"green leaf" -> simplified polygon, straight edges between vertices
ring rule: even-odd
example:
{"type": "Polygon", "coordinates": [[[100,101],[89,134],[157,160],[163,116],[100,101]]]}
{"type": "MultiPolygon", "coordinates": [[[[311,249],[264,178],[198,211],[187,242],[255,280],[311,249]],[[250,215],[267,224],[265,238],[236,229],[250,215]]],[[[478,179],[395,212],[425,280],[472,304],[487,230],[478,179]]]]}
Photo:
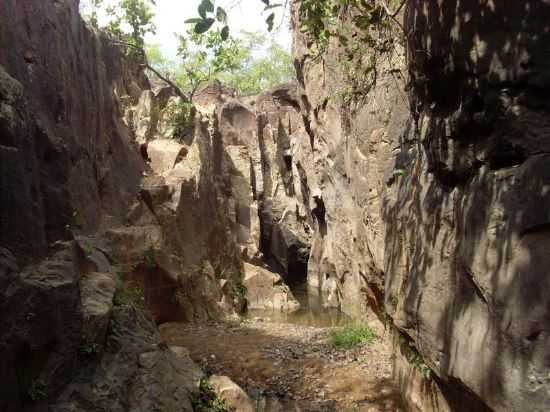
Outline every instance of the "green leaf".
{"type": "Polygon", "coordinates": [[[266,22],[268,26],[268,31],[272,31],[273,30],[275,14],[273,13],[271,13],[266,20],[266,22]]]}
{"type": "Polygon", "coordinates": [[[207,18],[200,21],[200,22],[195,25],[194,32],[197,34],[201,34],[206,32],[211,28],[215,21],[215,19],[211,18],[207,18]]]}
{"type": "Polygon", "coordinates": [[[229,36],[229,28],[226,24],[221,31],[221,37],[223,41],[227,40],[229,36]]]}
{"type": "Polygon", "coordinates": [[[216,13],[216,17],[219,22],[225,24],[227,21],[227,15],[224,9],[220,7],[218,7],[216,13]]]}
{"type": "Polygon", "coordinates": [[[208,12],[213,13],[214,11],[214,5],[211,0],[202,0],[202,1],[198,8],[199,15],[204,19],[206,19],[206,16],[208,12]]]}

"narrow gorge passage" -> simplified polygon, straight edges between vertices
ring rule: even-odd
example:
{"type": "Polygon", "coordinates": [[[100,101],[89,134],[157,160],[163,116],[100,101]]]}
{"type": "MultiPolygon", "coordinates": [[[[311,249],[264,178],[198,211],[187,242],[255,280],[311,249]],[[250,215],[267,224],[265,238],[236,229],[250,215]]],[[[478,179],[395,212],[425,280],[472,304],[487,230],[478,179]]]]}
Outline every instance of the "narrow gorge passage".
{"type": "Polygon", "coordinates": [[[0,0],[0,412],[548,412],[550,403],[550,26],[550,0],[0,0]]]}
{"type": "MultiPolygon", "coordinates": [[[[278,315],[265,312],[264,316],[227,323],[214,322],[199,324],[167,323],[160,326],[161,336],[169,346],[182,346],[188,349],[192,359],[211,374],[228,376],[248,393],[257,411],[274,412],[377,412],[382,411],[393,412],[402,411],[400,394],[392,379],[390,338],[389,333],[377,319],[371,319],[368,323],[379,337],[371,344],[365,344],[349,350],[336,349],[329,342],[330,327],[314,326],[284,322],[278,315]]],[[[307,317],[307,323],[312,324],[312,317],[307,317]]],[[[319,319],[320,323],[325,324],[327,319],[319,319]]]]}

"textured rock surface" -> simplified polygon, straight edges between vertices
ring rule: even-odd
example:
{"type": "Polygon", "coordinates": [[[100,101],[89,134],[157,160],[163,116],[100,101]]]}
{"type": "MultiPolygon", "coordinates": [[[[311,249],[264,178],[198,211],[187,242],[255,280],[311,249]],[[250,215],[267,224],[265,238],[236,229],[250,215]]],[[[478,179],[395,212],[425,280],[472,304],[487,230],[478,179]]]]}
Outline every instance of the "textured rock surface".
{"type": "Polygon", "coordinates": [[[370,307],[389,316],[397,333],[395,374],[406,398],[418,410],[546,410],[550,395],[549,308],[550,285],[548,275],[550,170],[549,73],[550,7],[546,1],[411,0],[403,17],[409,43],[378,50],[364,50],[345,64],[335,43],[321,60],[310,55],[308,39],[296,30],[295,53],[299,87],[283,85],[246,102],[235,99],[232,91],[215,84],[197,94],[196,132],[179,143],[169,139],[173,131],[163,110],[174,98],[166,87],[151,88],[140,72],[116,49],[84,27],[78,15],[78,1],[4,0],[0,21],[0,314],[0,410],[44,410],[47,402],[60,411],[104,409],[122,410],[189,410],[189,392],[199,376],[183,350],[170,351],[161,343],[153,325],[129,307],[112,308],[115,270],[140,289],[157,322],[213,318],[243,309],[247,281],[252,304],[283,302],[289,295],[264,293],[255,287],[274,282],[274,274],[250,266],[265,260],[289,282],[307,279],[311,291],[323,295],[325,304],[362,317],[370,307]],[[373,53],[378,59],[373,77],[349,73],[349,65],[366,68],[373,53]],[[97,234],[95,239],[83,237],[70,242],[76,233],[97,234]],[[428,382],[421,374],[430,369],[434,379],[428,382]]]}
{"type": "Polygon", "coordinates": [[[0,349],[2,358],[0,379],[1,385],[0,407],[4,411],[22,411],[31,404],[30,396],[31,390],[39,382],[43,383],[49,395],[57,393],[76,371],[78,349],[81,339],[81,329],[82,315],[80,310],[79,281],[80,258],[76,245],[71,243],[42,263],[28,267],[23,272],[18,268],[14,257],[6,249],[1,249],[0,272],[0,349]]]}
{"type": "MultiPolygon", "coordinates": [[[[296,29],[294,39],[295,63],[300,84],[299,100],[311,141],[312,155],[302,165],[309,190],[311,210],[315,225],[308,269],[308,281],[311,290],[325,296],[326,304],[340,308],[350,314],[360,316],[366,312],[368,304],[383,311],[385,240],[385,225],[382,207],[388,181],[392,180],[399,149],[399,138],[410,125],[407,97],[404,91],[404,48],[397,42],[376,60],[376,83],[370,84],[372,75],[364,72],[350,73],[346,67],[368,67],[373,51],[364,46],[353,61],[348,61],[336,44],[332,45],[322,60],[315,59],[310,51],[311,42],[296,29]]],[[[296,2],[294,20],[296,25],[298,20],[296,2]]]]}
{"type": "Polygon", "coordinates": [[[288,312],[292,312],[298,310],[300,305],[293,295],[289,288],[280,276],[264,268],[245,263],[244,266],[244,277],[243,284],[246,288],[247,304],[248,309],[278,310],[288,312]]]}
{"type": "Polygon", "coordinates": [[[241,388],[228,377],[227,376],[213,375],[208,380],[213,389],[220,398],[224,401],[228,408],[236,411],[249,412],[254,412],[257,410],[251,400],[242,388],[241,388]]]}
{"type": "Polygon", "coordinates": [[[259,212],[262,228],[261,248],[266,258],[272,260],[286,274],[288,283],[305,281],[311,241],[313,220],[311,213],[312,205],[311,193],[315,180],[307,174],[315,172],[311,165],[313,161],[311,141],[300,112],[296,85],[281,85],[258,96],[255,106],[258,122],[257,144],[260,152],[261,170],[255,180],[254,192],[259,202],[259,212]]]}
{"type": "Polygon", "coordinates": [[[74,0],[47,2],[39,0],[6,0],[0,15],[0,89],[0,192],[2,207],[0,211],[0,243],[11,250],[22,263],[48,254],[47,246],[57,240],[69,238],[72,230],[95,231],[103,222],[122,221],[125,207],[137,192],[142,169],[141,160],[120,117],[116,95],[137,99],[140,86],[146,86],[146,79],[131,68],[133,64],[123,59],[120,51],[101,40],[85,27],[78,14],[78,2],[74,0]]]}
{"type": "Polygon", "coordinates": [[[80,289],[82,307],[83,323],[83,341],[90,345],[101,345],[104,341],[108,328],[111,317],[111,312],[113,304],[113,300],[117,286],[117,284],[112,274],[93,272],[84,276],[80,282],[80,289]]]}
{"type": "MultiPolygon", "coordinates": [[[[126,229],[124,239],[152,245],[160,236],[157,232],[122,226],[133,216],[139,217],[139,224],[158,229],[158,219],[144,202],[138,210],[129,208],[140,194],[142,174],[146,167],[123,117],[126,106],[137,104],[143,90],[149,87],[139,65],[126,59],[122,52],[86,28],[78,15],[78,1],[3,1],[0,17],[0,252],[0,351],[3,361],[0,367],[0,410],[9,412],[53,410],[155,410],[191,410],[188,394],[197,381],[190,375],[192,361],[179,359],[163,347],[152,323],[112,306],[115,286],[114,249],[97,234],[94,239],[75,235],[102,232],[104,228],[126,229]]],[[[141,266],[146,255],[142,254],[132,263],[121,258],[121,273],[125,264],[141,266]]],[[[157,101],[170,98],[162,88],[151,92],[157,101]]],[[[138,116],[128,112],[129,123],[138,116]]],[[[162,188],[153,195],[164,196],[162,188]]]]}
{"type": "Polygon", "coordinates": [[[274,269],[288,275],[288,280],[305,280],[312,220],[308,212],[310,199],[307,177],[298,170],[311,153],[310,141],[300,114],[294,85],[286,85],[260,95],[253,109],[212,86],[197,96],[196,132],[183,142],[166,138],[162,131],[166,129],[166,113],[173,98],[164,98],[160,104],[148,90],[131,111],[135,114],[136,125],[140,123],[140,117],[161,119],[150,129],[146,148],[151,167],[141,185],[141,193],[127,215],[128,226],[110,229],[107,233],[114,255],[133,281],[145,287],[148,300],[154,301],[157,322],[211,318],[244,307],[244,293],[249,285],[251,307],[273,307],[291,310],[297,306],[288,288],[273,289],[273,283],[282,281],[278,275],[258,267],[252,274],[250,262],[261,265],[262,258],[267,257],[274,269]],[[156,297],[149,299],[149,289],[156,297]],[[144,262],[136,268],[135,262],[144,262]],[[177,305],[165,303],[174,300],[177,305]]]}
{"type": "Polygon", "coordinates": [[[50,407],[52,411],[69,412],[107,410],[120,412],[127,411],[146,412],[155,410],[170,412],[192,412],[190,397],[202,375],[197,366],[191,361],[186,353],[174,352],[163,343],[154,324],[134,309],[123,305],[114,307],[108,336],[106,342],[105,350],[99,360],[97,354],[88,355],[77,376],[50,407]]]}
{"type": "Polygon", "coordinates": [[[540,45],[549,41],[548,26],[550,6],[543,2],[484,4],[463,0],[437,24],[428,23],[441,11],[432,4],[416,5],[408,10],[406,24],[419,32],[409,46],[412,64],[413,106],[417,112],[417,131],[410,142],[402,141],[401,150],[412,154],[405,164],[406,176],[398,182],[398,197],[387,205],[386,216],[394,225],[387,226],[386,243],[394,246],[386,261],[388,304],[395,295],[397,306],[387,305],[398,327],[414,338],[425,359],[438,375],[456,387],[463,385],[495,410],[545,410],[550,396],[548,326],[549,283],[546,274],[548,235],[547,226],[550,221],[547,190],[550,179],[547,169],[549,140],[547,119],[550,107],[538,97],[548,93],[550,82],[548,75],[550,53],[540,45]],[[509,21],[506,31],[499,30],[502,21],[509,21]],[[429,69],[436,66],[445,68],[436,72],[429,69]]]}
{"type": "Polygon", "coordinates": [[[308,56],[307,42],[298,31],[295,37],[296,64],[304,95],[300,100],[308,115],[315,142],[317,174],[325,177],[319,185],[326,227],[315,232],[309,268],[309,283],[322,289],[336,289],[336,301],[345,311],[362,311],[367,300],[380,312],[383,306],[408,344],[420,353],[414,362],[402,363],[408,355],[397,349],[396,374],[410,401],[412,391],[419,410],[546,410],[549,396],[548,363],[548,278],[546,274],[549,213],[548,208],[548,104],[542,99],[549,87],[548,25],[550,8],[546,2],[482,2],[473,0],[444,2],[411,1],[404,16],[405,29],[412,34],[407,45],[408,67],[398,46],[377,68],[377,81],[359,104],[349,107],[332,98],[346,82],[336,48],[332,48],[321,64],[308,56]],[[430,367],[437,378],[429,391],[418,391],[420,375],[413,366],[430,367]],[[400,70],[411,74],[408,94],[400,77],[391,74],[400,70]]]}

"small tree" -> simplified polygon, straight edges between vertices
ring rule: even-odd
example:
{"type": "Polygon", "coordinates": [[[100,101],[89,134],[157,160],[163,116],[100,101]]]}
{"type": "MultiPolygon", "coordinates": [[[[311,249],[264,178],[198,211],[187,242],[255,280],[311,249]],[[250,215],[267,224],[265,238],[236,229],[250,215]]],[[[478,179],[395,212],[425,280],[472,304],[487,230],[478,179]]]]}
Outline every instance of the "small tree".
{"type": "Polygon", "coordinates": [[[99,12],[101,9],[103,4],[103,0],[86,0],[81,3],[80,7],[83,12],[88,18],[89,23],[96,29],[100,28],[99,27],[99,12]]]}
{"type": "Polygon", "coordinates": [[[126,43],[130,48],[130,52],[135,53],[136,50],[143,50],[144,44],[144,38],[146,34],[155,32],[155,27],[153,21],[154,15],[152,6],[155,5],[154,0],[120,0],[117,5],[104,6],[104,0],[86,0],[82,2],[81,7],[83,14],[94,28],[103,30],[117,40],[126,43]],[[106,23],[103,27],[99,25],[99,17],[102,13],[105,17],[106,23]]]}
{"type": "Polygon", "coordinates": [[[131,30],[129,34],[131,44],[137,49],[143,50],[145,45],[144,36],[149,33],[155,33],[156,28],[153,22],[154,14],[151,7],[151,4],[155,5],[153,0],[121,0],[120,7],[122,11],[123,21],[130,26],[131,30]]]}
{"type": "Polygon", "coordinates": [[[204,33],[188,32],[187,36],[179,36],[178,56],[182,59],[176,74],[176,81],[182,88],[188,92],[190,100],[192,99],[197,90],[203,85],[213,80],[218,79],[222,73],[229,72],[236,70],[239,66],[242,49],[234,38],[223,39],[219,29],[204,33]]]}

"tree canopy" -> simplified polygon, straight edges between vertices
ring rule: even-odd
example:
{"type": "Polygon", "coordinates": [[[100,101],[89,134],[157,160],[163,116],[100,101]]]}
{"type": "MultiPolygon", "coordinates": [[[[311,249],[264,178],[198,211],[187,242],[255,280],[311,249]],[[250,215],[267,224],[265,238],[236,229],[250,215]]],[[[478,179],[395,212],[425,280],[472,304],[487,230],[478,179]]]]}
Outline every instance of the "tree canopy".
{"type": "MultiPolygon", "coordinates": [[[[113,38],[129,46],[131,51],[139,50],[146,56],[149,68],[163,79],[176,85],[191,99],[197,90],[210,81],[217,80],[237,90],[238,93],[248,95],[257,93],[274,85],[290,81],[295,76],[290,54],[284,47],[265,34],[244,31],[234,35],[230,34],[225,10],[219,7],[215,8],[213,2],[209,0],[200,2],[198,13],[200,17],[189,19],[182,23],[182,30],[186,33],[178,35],[178,43],[177,58],[169,58],[163,54],[161,44],[146,44],[145,38],[148,33],[154,33],[154,0],[118,0],[115,8],[112,1],[107,6],[104,0],[88,0],[85,4],[85,15],[94,28],[106,31],[113,38]],[[98,22],[101,13],[103,25],[98,22]]],[[[273,17],[268,19],[273,24],[273,17]]]]}

